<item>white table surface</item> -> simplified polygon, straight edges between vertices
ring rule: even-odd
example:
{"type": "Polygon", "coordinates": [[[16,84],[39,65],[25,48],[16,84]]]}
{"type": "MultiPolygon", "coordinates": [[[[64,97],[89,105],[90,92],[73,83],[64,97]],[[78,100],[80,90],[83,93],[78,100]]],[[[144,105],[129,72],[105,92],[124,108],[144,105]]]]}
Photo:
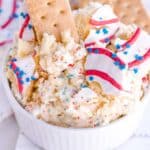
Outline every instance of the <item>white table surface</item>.
{"type": "MultiPolygon", "coordinates": [[[[14,117],[13,116],[11,117],[6,120],[1,124],[0,125],[0,150],[15,150],[15,147],[19,131],[19,130],[14,117]]],[[[131,138],[125,143],[115,150],[150,150],[150,137],[133,137],[131,138]]]]}
{"type": "MultiPolygon", "coordinates": [[[[15,150],[15,147],[19,131],[17,124],[14,117],[12,116],[10,117],[0,124],[0,150],[15,150]]],[[[144,137],[140,136],[142,137],[133,137],[128,140],[128,141],[118,148],[116,149],[119,150],[150,150],[150,137],[144,137]]],[[[143,0],[147,9],[150,8],[150,0],[143,0]]]]}

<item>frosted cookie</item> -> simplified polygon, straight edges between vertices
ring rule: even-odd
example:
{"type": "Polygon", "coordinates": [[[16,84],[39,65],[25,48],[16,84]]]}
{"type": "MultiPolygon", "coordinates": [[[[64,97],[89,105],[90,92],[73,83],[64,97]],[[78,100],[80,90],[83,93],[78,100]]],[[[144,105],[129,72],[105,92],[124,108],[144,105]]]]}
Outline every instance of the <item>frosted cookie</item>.
{"type": "Polygon", "coordinates": [[[34,58],[30,55],[29,55],[23,58],[15,57],[11,58],[9,62],[8,63],[9,70],[7,74],[8,77],[12,83],[13,87],[14,89],[15,87],[15,95],[18,95],[20,101],[22,100],[23,105],[28,99],[31,95],[33,83],[34,80],[36,80],[35,73],[35,65],[34,58]]]}
{"type": "Polygon", "coordinates": [[[87,5],[90,2],[98,2],[104,4],[110,4],[113,8],[115,12],[123,23],[128,24],[136,24],[150,33],[150,18],[148,14],[144,8],[140,0],[135,0],[133,1],[129,0],[123,1],[125,0],[83,0],[78,0],[78,7],[82,7],[87,5]]]}
{"type": "Polygon", "coordinates": [[[149,48],[149,35],[138,27],[134,25],[127,26],[122,23],[115,14],[110,6],[96,3],[93,3],[84,8],[74,11],[74,15],[79,35],[81,39],[79,43],[75,41],[70,31],[64,31],[60,33],[61,41],[57,40],[57,36],[47,33],[43,33],[41,40],[33,42],[32,41],[17,37],[15,45],[8,62],[8,78],[11,84],[11,88],[17,100],[22,104],[24,108],[39,119],[43,120],[48,123],[65,127],[70,127],[83,128],[101,126],[108,124],[117,119],[134,111],[137,106],[149,87],[149,78],[150,68],[146,66],[150,63],[149,48]],[[27,87],[31,88],[29,96],[28,97],[27,87]],[[20,71],[26,72],[20,76],[20,71]],[[23,85],[18,84],[18,81],[23,84],[23,85]],[[30,62],[31,66],[26,62],[30,62]]]}

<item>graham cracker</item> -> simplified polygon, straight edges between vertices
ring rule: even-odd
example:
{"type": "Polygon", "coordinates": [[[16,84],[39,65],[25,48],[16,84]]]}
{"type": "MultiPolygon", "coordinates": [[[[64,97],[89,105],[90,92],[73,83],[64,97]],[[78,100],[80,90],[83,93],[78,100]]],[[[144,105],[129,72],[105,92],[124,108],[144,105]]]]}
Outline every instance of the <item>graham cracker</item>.
{"type": "Polygon", "coordinates": [[[140,0],[78,0],[79,2],[79,7],[81,7],[86,6],[89,2],[93,1],[94,2],[99,2],[105,4],[111,4],[114,9],[115,13],[119,16],[121,21],[126,24],[130,24],[134,23],[145,30],[150,33],[150,17],[144,8],[140,0]]]}
{"type": "Polygon", "coordinates": [[[36,34],[38,41],[40,41],[44,32],[55,35],[57,41],[61,41],[61,33],[67,30],[71,30],[70,31],[75,40],[78,41],[78,35],[76,29],[76,28],[72,14],[72,13],[69,2],[68,0],[25,0],[27,7],[31,20],[36,32],[36,34]]]}
{"type": "Polygon", "coordinates": [[[74,16],[75,17],[75,21],[77,29],[80,39],[85,40],[89,33],[91,26],[89,22],[90,19],[94,12],[96,11],[95,8],[90,8],[92,9],[89,9],[85,12],[87,13],[83,13],[81,12],[74,16]]]}

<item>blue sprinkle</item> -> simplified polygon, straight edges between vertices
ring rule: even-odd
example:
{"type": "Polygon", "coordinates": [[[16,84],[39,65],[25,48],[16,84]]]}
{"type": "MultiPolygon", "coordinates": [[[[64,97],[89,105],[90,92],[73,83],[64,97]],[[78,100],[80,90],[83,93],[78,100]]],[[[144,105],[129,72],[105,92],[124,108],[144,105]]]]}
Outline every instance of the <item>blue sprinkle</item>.
{"type": "Polygon", "coordinates": [[[80,87],[83,88],[87,88],[87,85],[81,84],[80,87]]]}
{"type": "Polygon", "coordinates": [[[27,77],[26,80],[26,82],[30,82],[30,78],[27,77]]]}
{"type": "Polygon", "coordinates": [[[117,43],[115,47],[117,48],[115,49],[120,49],[122,47],[118,44],[117,43]]]}
{"type": "Polygon", "coordinates": [[[14,13],[13,16],[13,18],[18,18],[19,17],[18,14],[14,13]]]}
{"type": "Polygon", "coordinates": [[[117,56],[117,54],[116,53],[112,53],[112,58],[116,58],[117,56]]]}
{"type": "Polygon", "coordinates": [[[21,80],[18,81],[22,84],[23,84],[25,83],[21,80]]]}
{"type": "Polygon", "coordinates": [[[109,42],[110,40],[111,39],[107,38],[103,41],[105,41],[105,43],[109,42]]]}
{"type": "Polygon", "coordinates": [[[14,62],[17,61],[17,60],[18,59],[14,58],[10,61],[14,62]]]}
{"type": "Polygon", "coordinates": [[[4,12],[3,11],[0,7],[0,13],[4,12]]]}
{"type": "Polygon", "coordinates": [[[20,76],[24,76],[22,75],[26,74],[22,71],[20,71],[19,74],[20,76]]]}
{"type": "Polygon", "coordinates": [[[138,69],[136,68],[133,69],[133,70],[136,75],[138,73],[138,69]]]}
{"type": "Polygon", "coordinates": [[[31,80],[33,80],[33,81],[37,79],[33,76],[31,76],[31,80]]]}
{"type": "Polygon", "coordinates": [[[90,81],[93,81],[94,79],[93,75],[92,77],[91,75],[89,78],[90,81]]]}
{"type": "Polygon", "coordinates": [[[143,57],[138,55],[137,53],[135,56],[136,61],[137,60],[142,60],[143,58],[143,57]]]}
{"type": "Polygon", "coordinates": [[[10,63],[9,68],[12,69],[13,65],[11,64],[10,63]]]}
{"type": "Polygon", "coordinates": [[[131,47],[130,44],[127,43],[126,46],[126,48],[130,48],[131,47]]]}
{"type": "Polygon", "coordinates": [[[18,77],[20,80],[22,77],[19,72],[18,77]]]}
{"type": "Polygon", "coordinates": [[[31,29],[32,29],[32,25],[30,24],[28,24],[28,28],[31,29]]]}
{"type": "Polygon", "coordinates": [[[24,16],[26,18],[28,16],[27,12],[24,16]]]}
{"type": "Polygon", "coordinates": [[[15,73],[19,72],[17,70],[17,67],[14,71],[15,73]]]}
{"type": "Polygon", "coordinates": [[[124,70],[125,69],[125,65],[119,65],[120,70],[124,70]]]}
{"type": "Polygon", "coordinates": [[[97,31],[96,29],[96,34],[99,34],[100,32],[99,28],[97,31]]]}
{"type": "Polygon", "coordinates": [[[27,13],[21,12],[20,15],[21,16],[25,19],[28,15],[27,13]]]}
{"type": "Polygon", "coordinates": [[[126,51],[124,52],[122,53],[126,55],[129,53],[126,51]]]}
{"type": "Polygon", "coordinates": [[[87,48],[87,50],[90,54],[92,52],[92,48],[87,48]]]}
{"type": "Polygon", "coordinates": [[[108,34],[108,30],[105,28],[102,29],[102,30],[104,34],[108,34]]]}
{"type": "Polygon", "coordinates": [[[101,17],[98,19],[102,20],[104,18],[101,17]]]}
{"type": "Polygon", "coordinates": [[[114,65],[119,66],[120,65],[119,61],[116,61],[115,60],[114,65]]]}
{"type": "Polygon", "coordinates": [[[70,74],[68,74],[67,77],[68,78],[70,79],[73,78],[74,75],[70,74]]]}
{"type": "Polygon", "coordinates": [[[23,11],[22,13],[21,11],[20,16],[22,16],[23,18],[24,14],[23,11]]]}
{"type": "Polygon", "coordinates": [[[16,70],[18,73],[20,71],[19,67],[17,67],[16,70]]]}
{"type": "Polygon", "coordinates": [[[69,102],[69,98],[68,99],[67,97],[66,102],[69,102]]]}
{"type": "Polygon", "coordinates": [[[94,50],[95,53],[99,53],[99,50],[97,49],[94,50]]]}

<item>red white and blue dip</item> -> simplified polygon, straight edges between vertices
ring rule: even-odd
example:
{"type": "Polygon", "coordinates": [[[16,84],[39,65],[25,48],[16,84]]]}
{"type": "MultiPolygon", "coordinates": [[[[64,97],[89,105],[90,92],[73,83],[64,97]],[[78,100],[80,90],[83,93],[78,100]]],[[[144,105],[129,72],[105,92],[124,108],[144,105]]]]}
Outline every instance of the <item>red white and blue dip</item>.
{"type": "Polygon", "coordinates": [[[7,68],[7,74],[14,95],[20,104],[28,111],[38,118],[52,124],[60,126],[80,128],[102,126],[108,124],[113,121],[134,111],[139,107],[142,102],[142,97],[148,92],[150,83],[150,35],[135,25],[124,25],[114,13],[111,7],[107,5],[102,5],[98,3],[91,3],[86,7],[75,11],[74,14],[78,27],[79,34],[85,37],[80,43],[76,43],[71,36],[69,31],[64,31],[62,34],[62,43],[57,42],[54,36],[46,33],[43,34],[43,38],[40,44],[36,43],[30,19],[24,8],[21,8],[19,17],[20,23],[20,28],[13,47],[10,53],[7,68]],[[87,28],[87,32],[81,32],[87,28]],[[80,29],[79,20],[82,24],[80,29]]]}

